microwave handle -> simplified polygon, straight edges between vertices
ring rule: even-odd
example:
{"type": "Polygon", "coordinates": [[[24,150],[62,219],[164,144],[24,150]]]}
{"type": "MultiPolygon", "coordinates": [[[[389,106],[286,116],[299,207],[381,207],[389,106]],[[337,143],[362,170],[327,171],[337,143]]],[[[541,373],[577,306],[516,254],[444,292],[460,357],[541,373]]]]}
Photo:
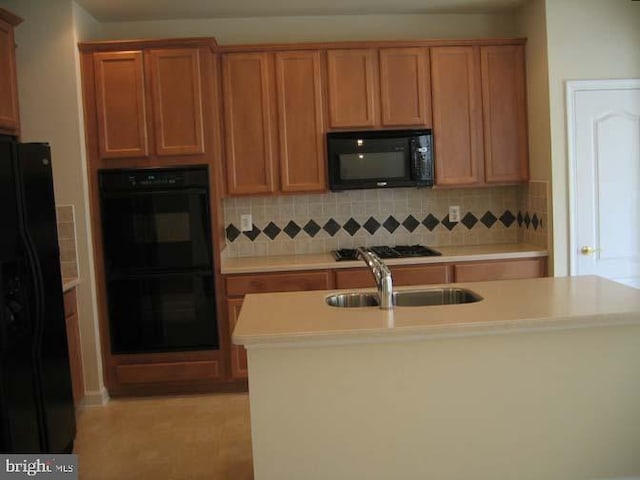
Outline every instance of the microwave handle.
{"type": "Polygon", "coordinates": [[[410,141],[410,147],[412,163],[412,167],[414,179],[419,183],[432,181],[431,166],[430,145],[422,145],[414,137],[410,141]]]}

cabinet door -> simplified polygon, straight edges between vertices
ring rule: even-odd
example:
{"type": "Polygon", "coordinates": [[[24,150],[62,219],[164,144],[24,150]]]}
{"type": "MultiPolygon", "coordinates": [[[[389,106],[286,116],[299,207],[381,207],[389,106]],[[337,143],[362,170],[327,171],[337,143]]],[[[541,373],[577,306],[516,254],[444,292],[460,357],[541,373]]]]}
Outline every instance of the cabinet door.
{"type": "Polygon", "coordinates": [[[280,156],[280,187],[283,192],[322,191],[326,189],[325,174],[325,166],[326,162],[324,144],[323,103],[321,75],[320,51],[304,51],[302,52],[281,52],[275,54],[275,64],[278,110],[278,121],[280,156]]]}
{"type": "MultiPolygon", "coordinates": [[[[248,377],[247,357],[246,350],[243,346],[230,344],[231,362],[231,372],[232,378],[239,379],[248,377]]],[[[229,329],[229,336],[231,337],[234,329],[237,322],[243,301],[243,299],[228,299],[227,302],[229,329]]]]}
{"type": "Polygon", "coordinates": [[[330,288],[332,284],[330,271],[322,270],[317,271],[284,272],[270,273],[262,273],[238,275],[230,275],[225,278],[226,289],[228,296],[240,296],[251,293],[287,292],[296,291],[322,290],[330,288]]]}
{"type": "Polygon", "coordinates": [[[508,280],[543,277],[546,275],[546,258],[535,258],[531,259],[527,259],[502,261],[465,263],[454,265],[455,282],[468,282],[498,280],[508,280]]]}
{"type": "Polygon", "coordinates": [[[528,154],[524,54],[522,46],[489,46],[480,48],[481,62],[485,172],[485,182],[492,183],[524,181],[528,179],[528,154]]]}
{"type": "Polygon", "coordinates": [[[377,97],[375,80],[376,58],[376,49],[347,49],[343,50],[327,50],[327,60],[330,128],[359,127],[372,127],[376,125],[376,102],[377,97]]]}
{"type": "Polygon", "coordinates": [[[431,127],[431,116],[430,81],[428,71],[429,60],[428,49],[416,48],[386,48],[379,51],[380,66],[380,82],[381,116],[383,126],[416,126],[431,127]]]}
{"type": "Polygon", "coordinates": [[[106,52],[94,54],[94,65],[99,148],[100,157],[104,159],[134,157],[147,157],[148,149],[143,61],[143,55],[141,51],[128,51],[126,52],[106,52]]]}
{"type": "Polygon", "coordinates": [[[20,121],[19,120],[18,97],[16,76],[15,49],[13,26],[7,22],[0,19],[0,121],[0,128],[7,133],[18,133],[20,121]]]}
{"type": "Polygon", "coordinates": [[[274,123],[273,116],[272,63],[268,53],[235,53],[223,55],[223,72],[224,136],[225,139],[227,190],[229,194],[271,193],[275,191],[274,178],[274,123]]]}
{"type": "Polygon", "coordinates": [[[441,185],[471,185],[481,183],[483,178],[482,119],[481,102],[481,88],[479,74],[479,52],[476,47],[433,47],[431,51],[431,59],[433,122],[436,184],[441,185]]]}
{"type": "Polygon", "coordinates": [[[152,87],[155,142],[155,152],[158,156],[200,154],[204,152],[202,105],[201,67],[198,48],[186,49],[155,49],[148,52],[149,73],[152,87]]]}

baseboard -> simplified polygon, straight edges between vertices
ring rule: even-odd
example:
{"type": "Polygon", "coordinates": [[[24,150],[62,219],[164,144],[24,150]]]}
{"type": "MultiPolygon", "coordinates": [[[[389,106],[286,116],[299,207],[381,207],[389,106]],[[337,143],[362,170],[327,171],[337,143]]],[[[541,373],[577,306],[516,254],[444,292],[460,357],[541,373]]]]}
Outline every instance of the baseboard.
{"type": "Polygon", "coordinates": [[[77,406],[78,408],[93,407],[98,407],[106,405],[109,402],[110,398],[108,391],[104,388],[101,389],[85,392],[85,394],[77,406]]]}

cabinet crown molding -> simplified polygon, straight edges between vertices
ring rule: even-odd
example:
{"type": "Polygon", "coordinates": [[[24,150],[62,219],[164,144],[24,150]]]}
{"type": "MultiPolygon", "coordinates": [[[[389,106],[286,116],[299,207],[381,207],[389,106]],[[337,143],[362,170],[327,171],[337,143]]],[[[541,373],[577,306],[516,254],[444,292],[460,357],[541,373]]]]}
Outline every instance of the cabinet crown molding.
{"type": "Polygon", "coordinates": [[[120,40],[92,41],[86,42],[78,42],[78,51],[87,53],[100,52],[134,50],[161,48],[209,47],[214,53],[218,47],[218,45],[214,37],[197,37],[193,38],[148,39],[120,40]]]}
{"type": "Polygon", "coordinates": [[[23,22],[22,18],[2,8],[0,8],[0,20],[3,20],[13,26],[16,26],[23,22]]]}

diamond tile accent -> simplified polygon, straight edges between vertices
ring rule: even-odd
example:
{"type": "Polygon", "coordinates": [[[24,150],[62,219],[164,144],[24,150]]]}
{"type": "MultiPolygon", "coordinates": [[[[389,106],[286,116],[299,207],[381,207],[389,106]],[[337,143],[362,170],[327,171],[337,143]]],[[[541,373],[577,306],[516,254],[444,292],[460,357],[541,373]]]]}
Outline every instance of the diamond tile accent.
{"type": "Polygon", "coordinates": [[[531,219],[532,227],[533,225],[534,230],[537,230],[540,222],[539,221],[537,214],[534,213],[531,219]]]}
{"type": "Polygon", "coordinates": [[[231,242],[235,241],[237,238],[241,233],[239,229],[232,224],[229,224],[225,230],[227,239],[231,242]]]}
{"type": "Polygon", "coordinates": [[[365,223],[364,222],[363,227],[369,234],[373,235],[380,227],[381,226],[379,222],[373,217],[369,217],[365,223]]]}
{"type": "Polygon", "coordinates": [[[449,231],[451,231],[456,227],[457,223],[458,222],[450,222],[448,213],[441,221],[442,225],[446,227],[449,231]]]}
{"type": "Polygon", "coordinates": [[[291,221],[290,220],[283,230],[291,239],[294,239],[298,234],[301,230],[301,229],[295,222],[291,221]]]}
{"type": "Polygon", "coordinates": [[[361,228],[360,224],[352,218],[350,218],[343,226],[344,229],[352,236],[361,228]]]}
{"type": "Polygon", "coordinates": [[[389,216],[383,223],[384,228],[391,233],[392,233],[397,229],[400,224],[393,216],[389,216]]]}
{"type": "Polygon", "coordinates": [[[422,223],[429,231],[433,231],[437,226],[440,222],[434,215],[430,214],[422,221],[422,223]]]}
{"type": "Polygon", "coordinates": [[[490,228],[494,225],[497,220],[497,219],[493,213],[489,211],[488,211],[481,217],[480,221],[485,227],[490,228]]]}
{"type": "Polygon", "coordinates": [[[508,210],[506,210],[499,218],[499,219],[507,228],[511,226],[515,220],[515,218],[512,213],[508,210]]]}
{"type": "Polygon", "coordinates": [[[323,227],[323,228],[329,235],[333,237],[340,230],[341,226],[332,218],[327,221],[323,227]]]}
{"type": "Polygon", "coordinates": [[[254,241],[262,231],[259,229],[254,225],[252,225],[252,230],[243,232],[242,233],[246,236],[252,241],[254,241]]]}
{"type": "Polygon", "coordinates": [[[282,230],[275,224],[271,221],[263,230],[263,232],[266,236],[272,240],[273,240],[279,235],[282,230]]]}
{"type": "Polygon", "coordinates": [[[321,229],[321,227],[312,219],[307,222],[303,228],[303,229],[309,236],[313,238],[321,229]]]}
{"type": "Polygon", "coordinates": [[[519,227],[521,227],[523,223],[523,218],[522,213],[520,210],[517,215],[517,222],[519,227]]]}
{"type": "Polygon", "coordinates": [[[420,224],[417,219],[411,215],[409,215],[402,223],[403,227],[409,231],[409,232],[413,232],[420,224]]]}
{"type": "Polygon", "coordinates": [[[461,223],[466,226],[470,231],[478,221],[478,220],[471,212],[467,212],[465,216],[462,218],[461,223]]]}
{"type": "Polygon", "coordinates": [[[531,222],[531,219],[528,212],[526,212],[524,218],[524,222],[526,226],[527,230],[528,229],[531,222]]]}

